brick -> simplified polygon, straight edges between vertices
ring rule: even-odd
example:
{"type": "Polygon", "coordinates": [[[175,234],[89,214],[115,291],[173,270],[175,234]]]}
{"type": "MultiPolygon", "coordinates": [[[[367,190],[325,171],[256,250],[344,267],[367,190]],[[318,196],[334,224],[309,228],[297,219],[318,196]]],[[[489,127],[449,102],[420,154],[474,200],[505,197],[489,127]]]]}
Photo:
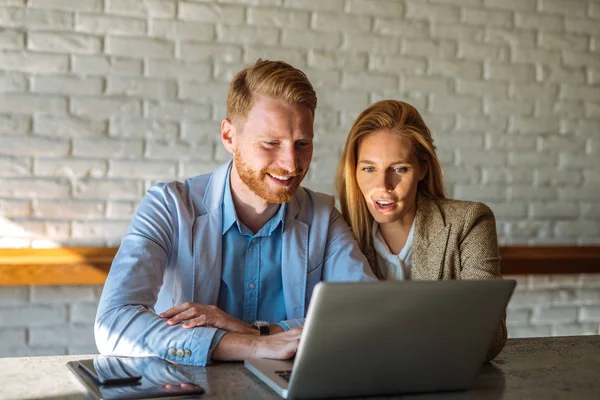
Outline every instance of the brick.
{"type": "Polygon", "coordinates": [[[473,201],[496,201],[505,200],[506,196],[505,192],[506,192],[505,188],[500,186],[487,186],[485,191],[482,191],[478,185],[471,185],[457,184],[454,188],[453,196],[458,199],[473,201]]]}
{"type": "Polygon", "coordinates": [[[235,26],[239,26],[244,24],[245,17],[244,8],[239,6],[191,3],[192,2],[180,2],[178,9],[178,18],[182,20],[199,21],[199,22],[210,23],[224,22],[235,26]]]}
{"type": "Polygon", "coordinates": [[[68,155],[70,148],[69,141],[61,138],[55,138],[36,135],[6,135],[2,137],[5,138],[2,148],[0,150],[0,154],[5,154],[15,156],[32,156],[43,155],[64,156],[68,155]]]}
{"type": "Polygon", "coordinates": [[[200,61],[216,61],[232,63],[239,62],[241,61],[242,50],[240,46],[215,44],[211,43],[197,43],[184,41],[179,44],[180,58],[185,60],[200,61]]]}
{"type": "Polygon", "coordinates": [[[139,201],[143,197],[142,190],[143,187],[142,182],[135,180],[124,180],[88,178],[84,178],[77,181],[74,187],[74,198],[106,200],[135,200],[139,201]]]}
{"type": "Polygon", "coordinates": [[[117,118],[111,122],[111,128],[110,130],[111,136],[138,138],[151,137],[157,139],[173,139],[177,138],[179,130],[177,124],[172,122],[143,119],[139,119],[117,118]]]}
{"type": "Polygon", "coordinates": [[[101,220],[97,221],[73,221],[73,230],[72,237],[75,239],[84,239],[88,240],[95,239],[111,239],[120,240],[127,231],[129,225],[129,221],[107,220],[101,220]]]}
{"type": "Polygon", "coordinates": [[[207,24],[200,24],[195,22],[172,20],[151,19],[149,27],[149,35],[160,38],[177,39],[188,39],[200,41],[206,41],[210,42],[214,40],[214,26],[207,24]]]}
{"type": "MultiPolygon", "coordinates": [[[[235,64],[219,63],[215,63],[212,73],[212,78],[216,81],[226,83],[230,83],[237,73],[243,69],[248,65],[244,64],[235,64]]],[[[333,71],[334,72],[339,75],[339,72],[333,71]]],[[[306,70],[303,71],[306,73],[306,70]]]]}
{"type": "MultiPolygon", "coordinates": [[[[0,201],[0,212],[3,216],[7,218],[22,217],[26,217],[31,216],[32,210],[31,201],[25,200],[20,200],[4,199],[0,201]]],[[[0,298],[2,298],[2,294],[0,294],[0,298]]],[[[5,289],[8,287],[4,287],[5,289]]],[[[0,289],[0,293],[2,292],[0,289]]]]}
{"type": "Polygon", "coordinates": [[[13,198],[62,198],[69,197],[71,192],[71,186],[68,180],[62,179],[32,178],[7,179],[9,178],[3,180],[3,185],[0,185],[0,195],[13,198]]]}
{"type": "Polygon", "coordinates": [[[450,23],[458,23],[460,20],[460,8],[452,5],[427,4],[421,1],[413,0],[406,0],[406,18],[414,20],[429,20],[450,23]]]}
{"type": "Polygon", "coordinates": [[[570,169],[544,168],[537,168],[534,172],[534,183],[537,185],[545,185],[565,187],[564,186],[570,187],[575,186],[579,186],[583,180],[581,171],[574,169],[570,169]]]}
{"type": "Polygon", "coordinates": [[[34,113],[42,114],[47,113],[55,113],[60,114],[67,111],[67,99],[62,97],[54,96],[39,96],[41,95],[14,93],[16,94],[7,94],[0,97],[0,112],[33,114],[34,113]]]}
{"type": "Polygon", "coordinates": [[[366,69],[368,60],[367,55],[339,52],[331,52],[315,50],[309,50],[307,58],[308,62],[308,66],[315,68],[332,69],[342,69],[350,71],[366,69]]]}
{"type": "Polygon", "coordinates": [[[532,318],[532,323],[536,324],[559,323],[566,323],[575,322],[577,319],[578,310],[577,307],[567,307],[545,308],[535,308],[532,318]]]}
{"type": "Polygon", "coordinates": [[[108,123],[105,121],[100,121],[88,120],[70,116],[40,115],[35,115],[33,132],[39,134],[66,137],[97,136],[104,136],[108,131],[108,123]]]}
{"type": "Polygon", "coordinates": [[[249,26],[234,26],[219,24],[216,27],[216,37],[219,42],[233,44],[255,44],[260,45],[273,46],[278,44],[279,30],[276,28],[249,26]]]}
{"type": "Polygon", "coordinates": [[[341,49],[343,51],[348,51],[369,52],[371,55],[376,54],[383,54],[387,56],[401,53],[400,52],[401,46],[400,38],[396,37],[387,37],[365,33],[351,32],[345,32],[343,36],[343,43],[341,49]]]}
{"type": "Polygon", "coordinates": [[[498,80],[522,83],[534,81],[536,73],[534,65],[528,64],[511,64],[489,63],[485,63],[484,76],[485,79],[498,80]]]}
{"type": "Polygon", "coordinates": [[[483,44],[463,42],[459,42],[458,45],[457,57],[460,59],[472,60],[477,61],[491,60],[503,62],[509,62],[510,48],[506,45],[501,45],[483,44]]]}
{"type": "Polygon", "coordinates": [[[480,98],[469,96],[460,96],[456,95],[446,96],[438,94],[434,94],[430,96],[429,107],[429,111],[435,114],[454,114],[458,113],[465,114],[480,114],[482,109],[481,100],[480,98]]]}
{"type": "Polygon", "coordinates": [[[25,44],[25,36],[24,32],[14,31],[12,30],[0,29],[0,49],[11,49],[9,50],[23,49],[25,44]]]}
{"type": "MultiPolygon", "coordinates": [[[[585,116],[589,118],[600,119],[600,104],[587,103],[584,105],[585,109],[585,116]]],[[[1,122],[0,125],[1,127],[1,122]]]]}
{"type": "Polygon", "coordinates": [[[484,38],[484,32],[492,28],[485,29],[481,26],[475,26],[451,24],[446,24],[435,22],[437,23],[431,25],[430,29],[432,38],[443,40],[454,40],[458,42],[468,41],[469,42],[481,42],[484,38]]]}
{"type": "Polygon", "coordinates": [[[462,22],[471,25],[478,25],[502,28],[513,28],[513,15],[512,11],[497,10],[493,10],[478,8],[461,8],[462,13],[461,18],[462,22]]]}
{"type": "Polygon", "coordinates": [[[577,119],[571,119],[563,118],[561,121],[561,133],[567,134],[571,133],[573,134],[585,136],[592,137],[595,132],[598,132],[598,128],[600,125],[600,120],[596,119],[581,120],[577,119]]]}
{"type": "Polygon", "coordinates": [[[211,65],[207,63],[197,63],[178,60],[171,60],[149,59],[146,64],[147,76],[157,78],[165,78],[184,79],[200,81],[206,81],[210,79],[211,75],[211,65]]]}
{"type": "Polygon", "coordinates": [[[48,10],[29,8],[6,7],[0,9],[0,26],[7,27],[16,27],[25,28],[31,30],[48,29],[55,30],[65,30],[72,29],[73,25],[73,13],[55,10],[48,10]]]}
{"type": "MultiPolygon", "coordinates": [[[[507,236],[514,238],[522,238],[527,239],[534,238],[541,240],[551,237],[551,231],[552,231],[550,222],[528,221],[523,221],[519,222],[511,222],[507,223],[507,236]]],[[[538,302],[530,305],[541,304],[546,304],[551,300],[545,301],[539,300],[538,302]]],[[[542,297],[538,291],[536,297],[542,297]]],[[[551,299],[551,291],[548,291],[551,299]]],[[[535,301],[535,298],[531,299],[535,301]]],[[[514,297],[517,293],[512,296],[514,297]]]]}
{"type": "Polygon", "coordinates": [[[107,36],[105,43],[106,53],[110,55],[125,56],[147,57],[166,58],[172,57],[174,53],[174,44],[171,42],[166,40],[154,38],[142,38],[119,36],[107,36]]]}
{"type": "Polygon", "coordinates": [[[526,183],[532,183],[532,175],[531,171],[511,168],[501,168],[495,167],[493,168],[482,168],[482,183],[486,185],[490,184],[492,185],[503,184],[526,183]]]}
{"type": "Polygon", "coordinates": [[[531,13],[517,12],[515,15],[515,27],[526,30],[553,31],[564,31],[563,17],[556,15],[549,15],[538,13],[531,13]]]}
{"type": "Polygon", "coordinates": [[[565,324],[555,325],[553,328],[553,336],[569,336],[592,335],[597,335],[600,331],[598,323],[573,323],[569,324],[565,324]]]}
{"type": "MultiPolygon", "coordinates": [[[[316,89],[323,87],[339,87],[341,79],[344,85],[346,82],[342,80],[340,71],[334,70],[324,70],[303,68],[303,71],[307,76],[312,85],[316,89]]],[[[373,88],[386,78],[392,78],[396,82],[393,86],[397,86],[397,77],[393,77],[378,75],[371,75],[366,73],[364,78],[369,79],[369,85],[373,88]],[[368,74],[369,78],[366,78],[368,74]]],[[[352,80],[356,78],[360,73],[349,72],[344,75],[349,85],[353,84],[352,80]]]]}
{"type": "Polygon", "coordinates": [[[585,152],[586,144],[585,138],[578,137],[570,135],[559,135],[555,134],[553,135],[546,135],[540,139],[540,150],[543,152],[569,152],[581,154],[585,152]]]}
{"type": "Polygon", "coordinates": [[[395,19],[386,19],[375,17],[373,25],[373,32],[379,35],[392,36],[396,36],[408,39],[417,38],[427,38],[429,35],[429,24],[425,21],[418,21],[404,20],[400,22],[395,19]]]}
{"type": "Polygon", "coordinates": [[[22,328],[20,329],[10,328],[8,329],[0,328],[0,349],[22,347],[26,346],[26,330],[22,328]]]}
{"type": "Polygon", "coordinates": [[[565,17],[565,28],[567,32],[579,34],[598,35],[600,34],[600,28],[597,21],[592,19],[586,18],[581,18],[565,17]]]}
{"type": "Polygon", "coordinates": [[[209,119],[211,116],[211,109],[210,105],[195,105],[187,103],[167,102],[156,103],[152,102],[147,102],[147,112],[149,117],[174,121],[178,121],[183,118],[209,119]]]}
{"type": "Polygon", "coordinates": [[[179,82],[179,98],[182,100],[191,100],[198,103],[205,104],[210,104],[214,102],[221,102],[225,103],[227,99],[228,88],[228,84],[222,83],[215,83],[211,82],[201,83],[187,81],[179,82]]]}
{"type": "Polygon", "coordinates": [[[5,157],[0,155],[0,176],[13,177],[30,176],[32,171],[32,164],[31,159],[25,159],[20,157],[12,156],[5,157]]]}
{"type": "MultiPolygon", "coordinates": [[[[469,185],[476,184],[480,182],[480,178],[479,169],[472,167],[467,167],[463,166],[459,167],[454,166],[444,167],[445,179],[445,183],[453,185],[456,184],[464,184],[469,185]]],[[[329,180],[333,182],[333,179],[329,180]]]]}
{"type": "Polygon", "coordinates": [[[586,53],[566,50],[562,52],[564,64],[571,67],[595,67],[600,68],[600,63],[598,55],[593,53],[586,53]]]}
{"type": "MultiPolygon", "coordinates": [[[[529,201],[538,200],[542,201],[551,200],[555,200],[557,197],[557,192],[556,188],[550,187],[533,187],[529,184],[512,184],[508,189],[508,196],[509,200],[531,200],[529,201]]],[[[522,165],[526,165],[524,162],[522,165]]]]}
{"type": "Polygon", "coordinates": [[[588,237],[597,237],[600,233],[600,226],[597,221],[588,221],[557,221],[555,227],[556,236],[563,238],[588,237]]]}
{"type": "Polygon", "coordinates": [[[88,325],[78,326],[74,325],[72,326],[64,326],[56,327],[50,330],[43,328],[31,328],[29,334],[29,344],[35,346],[48,346],[65,345],[88,344],[94,343],[94,338],[93,325],[88,325]]]}
{"type": "Polygon", "coordinates": [[[509,132],[529,135],[554,134],[559,133],[559,120],[554,117],[550,117],[546,119],[541,120],[537,118],[515,116],[509,118],[509,132]]]}
{"type": "Polygon", "coordinates": [[[344,104],[345,111],[361,111],[370,104],[369,97],[367,93],[349,91],[345,90],[335,90],[333,89],[326,92],[319,94],[319,107],[339,108],[339,104],[344,104]]]}
{"type": "Polygon", "coordinates": [[[28,32],[27,44],[27,48],[36,51],[76,54],[92,54],[100,52],[102,46],[102,42],[101,38],[93,36],[88,36],[72,33],[60,33],[38,32],[28,32]]]}
{"type": "Polygon", "coordinates": [[[72,155],[76,156],[100,158],[101,157],[123,157],[127,158],[138,157],[142,156],[143,140],[129,140],[104,138],[100,139],[92,138],[74,138],[73,141],[72,155]]]}
{"type": "Polygon", "coordinates": [[[177,162],[168,162],[141,160],[111,160],[109,176],[119,178],[142,178],[168,180],[172,180],[176,178],[177,172],[177,162]]]}
{"type": "MultiPolygon", "coordinates": [[[[247,23],[251,25],[282,28],[286,27],[293,28],[308,28],[310,23],[310,16],[309,12],[280,9],[256,8],[248,8],[247,13],[247,23]]],[[[324,14],[327,15],[337,15],[335,14],[324,14]]],[[[317,29],[322,29],[321,27],[317,27],[317,29]]]]}
{"type": "Polygon", "coordinates": [[[79,74],[92,75],[117,75],[138,76],[142,75],[143,69],[143,61],[123,58],[100,56],[94,56],[72,55],[72,71],[79,74]]]}
{"type": "Polygon", "coordinates": [[[190,177],[204,174],[209,173],[215,170],[221,163],[219,162],[211,162],[213,161],[205,162],[199,162],[187,161],[183,163],[183,176],[190,177]]]}
{"type": "Polygon", "coordinates": [[[24,74],[14,73],[0,73],[0,93],[4,94],[12,92],[16,92],[27,91],[27,78],[24,74]]]}
{"type": "Polygon", "coordinates": [[[102,0],[31,0],[27,3],[29,7],[36,8],[57,9],[69,11],[99,12],[103,10],[102,0]]]}
{"type": "Polygon", "coordinates": [[[0,286],[0,304],[5,307],[8,306],[21,305],[29,302],[29,292],[30,288],[27,286],[0,286]]]}
{"type": "Polygon", "coordinates": [[[533,136],[527,136],[507,134],[503,133],[488,133],[486,137],[486,148],[492,150],[510,150],[531,151],[535,151],[537,143],[537,138],[533,136]]]}
{"type": "Polygon", "coordinates": [[[151,159],[160,160],[171,160],[175,161],[184,160],[210,160],[210,155],[212,154],[213,144],[211,143],[199,143],[195,144],[189,143],[174,143],[148,142],[146,150],[146,157],[151,159]]]}
{"type": "Polygon", "coordinates": [[[538,7],[538,11],[545,12],[543,13],[558,14],[576,16],[582,16],[582,17],[586,15],[586,3],[582,1],[558,0],[540,0],[538,7]]]}
{"type": "Polygon", "coordinates": [[[508,84],[504,82],[476,81],[465,80],[458,78],[456,81],[456,93],[465,95],[482,96],[498,98],[508,98],[508,84]]]}
{"type": "Polygon", "coordinates": [[[501,131],[506,129],[508,119],[507,117],[497,116],[464,115],[458,114],[456,120],[456,130],[481,131],[501,131]]]}
{"type": "Polygon", "coordinates": [[[359,72],[353,73],[349,72],[342,75],[342,87],[349,89],[360,89],[366,86],[371,90],[388,89],[393,89],[398,87],[398,78],[395,76],[364,72],[359,72]]]}
{"type": "Polygon", "coordinates": [[[527,203],[525,202],[510,201],[512,202],[488,202],[487,204],[493,211],[496,217],[496,218],[517,219],[523,219],[528,217],[527,203]]]}
{"type": "Polygon", "coordinates": [[[451,78],[441,77],[430,77],[426,76],[422,77],[414,76],[409,76],[402,80],[400,84],[401,90],[418,93],[426,93],[424,94],[433,93],[447,95],[453,92],[454,90],[453,80],[451,78]]]}
{"type": "Polygon", "coordinates": [[[580,205],[581,217],[586,218],[600,218],[600,204],[598,203],[580,202],[580,205]]]}
{"type": "MultiPolygon", "coordinates": [[[[339,32],[311,31],[295,29],[284,29],[282,30],[281,41],[281,45],[284,47],[308,49],[327,50],[339,50],[342,43],[342,38],[339,32]]],[[[374,48],[378,45],[374,44],[374,48]]],[[[342,47],[342,51],[346,48],[342,47]]]]}
{"type": "Polygon", "coordinates": [[[58,346],[56,347],[24,347],[12,348],[0,349],[0,357],[31,357],[50,356],[63,355],[67,354],[67,350],[64,347],[58,346]]]}
{"type": "Polygon", "coordinates": [[[518,115],[525,116],[531,115],[533,111],[533,105],[528,102],[512,100],[508,100],[489,98],[484,98],[483,105],[483,110],[486,115],[490,115],[499,116],[499,115],[506,116],[518,115]]]}
{"type": "Polygon", "coordinates": [[[138,205],[137,202],[110,201],[109,201],[107,200],[106,213],[107,218],[112,219],[125,219],[130,220],[134,214],[136,209],[138,205]]]}
{"type": "Polygon", "coordinates": [[[360,16],[343,14],[323,13],[312,13],[311,28],[313,29],[325,31],[350,31],[354,30],[369,31],[371,27],[371,18],[366,16],[360,16]]]}
{"type": "Polygon", "coordinates": [[[110,95],[147,98],[156,99],[169,99],[175,98],[177,90],[176,82],[143,78],[133,79],[135,78],[115,77],[108,77],[107,84],[106,93],[110,95]]]}
{"type": "MultiPolygon", "coordinates": [[[[64,306],[56,305],[24,305],[19,307],[0,308],[0,325],[4,328],[21,327],[56,327],[66,323],[66,311],[64,306]]],[[[45,330],[50,331],[46,328],[45,330]]]]}
{"type": "Polygon", "coordinates": [[[564,67],[557,65],[553,65],[551,66],[543,66],[541,69],[541,80],[546,82],[565,83],[573,84],[577,85],[586,83],[586,79],[585,70],[582,68],[568,67],[564,67]]]}
{"type": "Polygon", "coordinates": [[[255,62],[259,58],[274,60],[282,60],[298,68],[303,68],[306,64],[306,50],[302,49],[289,49],[277,47],[267,47],[252,45],[247,45],[244,49],[243,63],[247,65],[255,62]]]}
{"type": "Polygon", "coordinates": [[[532,11],[536,10],[536,0],[484,0],[484,7],[504,9],[511,10],[525,10],[532,11]]]}
{"type": "Polygon", "coordinates": [[[539,46],[546,49],[569,50],[584,52],[588,49],[588,44],[589,40],[586,36],[561,32],[562,33],[546,32],[540,32],[538,37],[539,39],[539,46]]]}
{"type": "Polygon", "coordinates": [[[181,120],[181,136],[185,141],[208,142],[218,142],[217,146],[221,146],[220,139],[220,126],[222,117],[218,120],[207,121],[193,120],[181,120]]]}
{"type": "Polygon", "coordinates": [[[561,60],[561,53],[557,50],[535,49],[517,46],[512,48],[512,62],[524,64],[534,64],[549,65],[560,64],[561,60]]]}
{"type": "Polygon", "coordinates": [[[600,178],[594,171],[586,170],[588,171],[584,171],[584,184],[587,186],[591,186],[600,187],[600,178]]]}
{"type": "Polygon", "coordinates": [[[106,176],[107,165],[105,160],[76,159],[77,158],[37,158],[35,164],[34,171],[35,175],[48,176],[64,176],[69,178],[78,177],[85,177],[90,176],[97,177],[106,176]]]}
{"type": "Polygon", "coordinates": [[[168,0],[106,0],[106,13],[111,14],[126,15],[142,17],[163,18],[173,18],[175,15],[175,2],[168,0]]]}
{"type": "MultiPolygon", "coordinates": [[[[50,219],[80,219],[103,218],[105,209],[104,202],[100,201],[90,201],[68,200],[63,199],[59,201],[51,200],[39,200],[36,204],[35,211],[37,217],[50,219]]],[[[65,299],[65,302],[72,302],[86,300],[84,299],[78,299],[70,300],[71,297],[76,296],[84,297],[85,288],[72,287],[67,287],[60,289],[56,287],[50,288],[47,287],[33,291],[36,302],[43,303],[54,302],[58,299],[65,299]],[[73,293],[68,292],[67,297],[51,293],[73,290],[73,293]],[[48,298],[48,301],[43,299],[48,298]]]]}
{"type": "Polygon", "coordinates": [[[340,12],[344,11],[344,1],[342,0],[315,1],[298,0],[284,0],[284,7],[288,8],[301,9],[305,9],[311,11],[331,11],[340,12]]]}
{"type": "Polygon", "coordinates": [[[584,117],[584,108],[582,103],[571,101],[555,101],[546,99],[536,100],[534,113],[537,117],[554,118],[555,115],[560,115],[567,118],[580,118],[584,117]]]}
{"type": "Polygon", "coordinates": [[[529,323],[531,316],[531,310],[525,309],[520,310],[516,309],[514,310],[510,310],[507,314],[507,318],[506,323],[511,327],[517,325],[526,325],[529,323]]]}
{"type": "Polygon", "coordinates": [[[520,30],[509,29],[489,28],[485,32],[484,42],[488,43],[495,44],[508,44],[512,47],[518,46],[528,48],[534,48],[536,45],[536,36],[535,32],[520,30]]]}
{"type": "Polygon", "coordinates": [[[96,98],[88,97],[80,97],[76,98],[72,98],[70,104],[72,114],[78,116],[102,117],[126,116],[130,117],[141,116],[142,108],[141,101],[136,99],[117,97],[100,97],[96,98]]]}
{"type": "Polygon", "coordinates": [[[68,55],[47,54],[39,54],[11,51],[5,51],[0,54],[0,70],[16,71],[28,73],[40,74],[63,73],[68,71],[69,65],[69,59],[68,55]]]}
{"type": "Polygon", "coordinates": [[[596,103],[600,102],[600,91],[595,87],[562,84],[560,92],[560,98],[570,100],[578,100],[583,101],[596,102],[596,103]]]}
{"type": "Polygon", "coordinates": [[[547,219],[570,218],[576,218],[579,214],[579,207],[575,204],[566,204],[554,201],[552,202],[532,202],[529,206],[531,218],[538,219],[547,219]]]}
{"type": "Polygon", "coordinates": [[[88,355],[99,354],[99,352],[95,344],[93,343],[89,343],[91,344],[83,345],[69,345],[67,351],[68,355],[88,355]]]}
{"type": "Polygon", "coordinates": [[[75,26],[75,31],[103,35],[107,34],[118,35],[137,35],[144,36],[147,31],[147,24],[146,20],[139,18],[135,18],[121,17],[113,15],[89,14],[84,14],[80,13],[76,15],[75,26]]]}
{"type": "Polygon", "coordinates": [[[58,76],[33,76],[31,79],[31,89],[33,92],[49,94],[56,94],[89,95],[99,94],[103,91],[104,83],[102,78],[92,77],[58,76]]]}
{"type": "Polygon", "coordinates": [[[70,313],[69,317],[70,322],[77,324],[83,324],[94,325],[98,305],[97,303],[87,302],[77,302],[77,303],[70,305],[70,313]]]}
{"type": "Polygon", "coordinates": [[[403,16],[404,12],[404,6],[402,2],[390,0],[380,0],[375,2],[366,0],[349,0],[347,4],[346,11],[353,14],[357,14],[365,16],[371,15],[374,16],[392,18],[398,18],[403,16]]]}
{"type": "Polygon", "coordinates": [[[554,102],[558,98],[559,86],[553,83],[519,83],[513,82],[510,86],[510,96],[519,100],[536,100],[542,98],[546,100],[554,102]]]}
{"type": "Polygon", "coordinates": [[[402,49],[402,54],[415,57],[429,58],[429,62],[430,64],[439,62],[443,60],[446,61],[455,61],[453,60],[448,60],[454,58],[457,52],[457,47],[455,42],[436,40],[435,41],[429,40],[422,40],[416,39],[414,40],[407,40],[403,42],[402,49]]]}
{"type": "Polygon", "coordinates": [[[72,286],[49,286],[31,286],[31,299],[33,303],[50,304],[59,304],[86,301],[92,301],[95,299],[92,287],[88,285],[72,286]]]}
{"type": "Polygon", "coordinates": [[[430,62],[427,73],[430,75],[438,75],[448,77],[456,77],[468,79],[477,79],[482,77],[483,70],[482,63],[476,61],[464,60],[442,60],[444,59],[434,62],[430,62]]]}

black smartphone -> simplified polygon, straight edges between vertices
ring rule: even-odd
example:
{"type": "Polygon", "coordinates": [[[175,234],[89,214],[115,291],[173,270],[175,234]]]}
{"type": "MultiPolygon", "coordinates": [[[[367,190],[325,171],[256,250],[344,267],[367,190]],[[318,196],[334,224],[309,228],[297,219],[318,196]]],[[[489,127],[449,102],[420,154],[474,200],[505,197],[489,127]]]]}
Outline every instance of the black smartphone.
{"type": "Polygon", "coordinates": [[[131,368],[127,368],[127,358],[122,359],[116,358],[111,359],[112,368],[108,369],[104,369],[100,372],[95,363],[95,359],[82,360],[78,361],[79,367],[89,374],[97,382],[102,385],[134,384],[140,381],[142,377],[135,372],[131,371],[131,368]]]}

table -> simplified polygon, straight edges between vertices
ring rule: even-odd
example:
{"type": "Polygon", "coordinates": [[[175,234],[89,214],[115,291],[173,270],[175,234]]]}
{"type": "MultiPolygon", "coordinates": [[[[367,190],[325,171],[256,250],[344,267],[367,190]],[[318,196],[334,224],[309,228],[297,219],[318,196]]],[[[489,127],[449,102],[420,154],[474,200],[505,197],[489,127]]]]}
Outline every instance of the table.
{"type": "MultiPolygon", "coordinates": [[[[404,399],[428,400],[433,399],[513,399],[600,399],[600,336],[574,336],[568,337],[509,339],[503,351],[493,363],[484,365],[471,390],[461,392],[436,393],[397,397],[404,399]]],[[[85,390],[65,366],[66,361],[93,357],[77,355],[21,358],[0,358],[0,399],[44,399],[57,398],[73,400],[86,399],[85,390]]],[[[279,399],[276,394],[244,368],[242,363],[217,363],[205,368],[195,367],[185,367],[185,372],[194,377],[194,382],[204,387],[206,392],[202,399],[279,399]]]]}

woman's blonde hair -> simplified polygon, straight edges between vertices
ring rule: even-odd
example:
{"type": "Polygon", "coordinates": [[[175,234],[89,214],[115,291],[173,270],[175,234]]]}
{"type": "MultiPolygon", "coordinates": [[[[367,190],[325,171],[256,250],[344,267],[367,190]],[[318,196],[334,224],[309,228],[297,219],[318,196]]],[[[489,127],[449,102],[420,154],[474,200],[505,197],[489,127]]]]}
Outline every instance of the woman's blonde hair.
{"type": "Polygon", "coordinates": [[[424,196],[433,199],[441,199],[445,198],[441,166],[435,151],[433,140],[429,130],[418,111],[411,105],[402,101],[390,100],[384,100],[372,104],[359,115],[351,127],[336,173],[336,186],[340,201],[343,217],[350,226],[362,252],[367,258],[371,267],[376,275],[381,278],[381,274],[377,266],[375,251],[373,246],[372,231],[373,218],[369,211],[365,200],[359,188],[356,176],[357,166],[358,148],[362,140],[369,134],[383,130],[388,130],[400,137],[410,141],[413,153],[422,167],[427,168],[425,176],[418,184],[417,195],[424,196]]]}
{"type": "Polygon", "coordinates": [[[227,102],[227,118],[231,121],[245,121],[253,103],[254,95],[261,95],[286,101],[293,104],[304,104],[310,109],[313,119],[317,103],[316,92],[307,77],[303,72],[284,62],[259,59],[254,64],[242,70],[236,74],[229,86],[227,102]]]}

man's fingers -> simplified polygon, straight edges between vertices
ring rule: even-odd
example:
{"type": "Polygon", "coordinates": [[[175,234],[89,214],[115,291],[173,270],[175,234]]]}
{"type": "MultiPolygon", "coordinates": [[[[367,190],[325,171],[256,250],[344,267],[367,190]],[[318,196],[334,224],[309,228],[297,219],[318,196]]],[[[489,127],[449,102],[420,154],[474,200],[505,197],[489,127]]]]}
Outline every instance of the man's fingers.
{"type": "Polygon", "coordinates": [[[186,304],[183,304],[176,306],[169,309],[160,314],[159,313],[159,317],[164,318],[170,318],[176,315],[185,310],[189,309],[189,306],[185,305],[186,304]]]}
{"type": "Polygon", "coordinates": [[[184,328],[192,328],[192,327],[208,325],[207,319],[207,315],[202,315],[195,318],[189,320],[182,324],[183,329],[184,328]]]}
{"type": "Polygon", "coordinates": [[[169,325],[173,325],[185,320],[188,320],[198,315],[198,311],[194,308],[190,308],[176,315],[168,320],[167,322],[169,325]]]}

